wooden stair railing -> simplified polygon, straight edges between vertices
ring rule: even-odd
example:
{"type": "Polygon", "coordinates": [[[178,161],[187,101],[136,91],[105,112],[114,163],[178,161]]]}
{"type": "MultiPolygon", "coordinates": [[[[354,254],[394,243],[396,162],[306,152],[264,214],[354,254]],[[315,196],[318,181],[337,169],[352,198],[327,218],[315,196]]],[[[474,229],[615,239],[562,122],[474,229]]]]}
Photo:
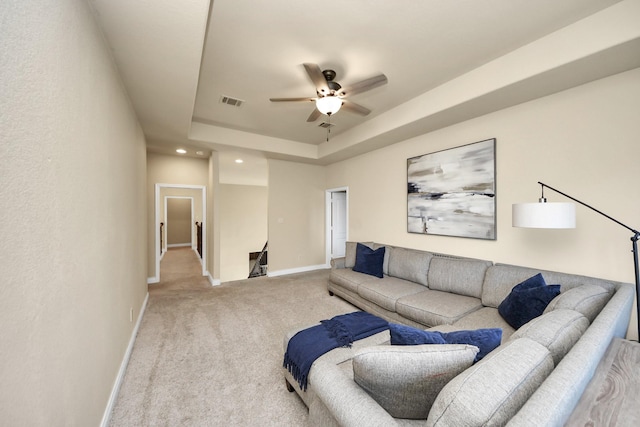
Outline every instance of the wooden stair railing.
{"type": "Polygon", "coordinates": [[[195,222],[197,229],[197,251],[201,259],[202,259],[202,222],[196,222],[198,221],[195,222]]]}

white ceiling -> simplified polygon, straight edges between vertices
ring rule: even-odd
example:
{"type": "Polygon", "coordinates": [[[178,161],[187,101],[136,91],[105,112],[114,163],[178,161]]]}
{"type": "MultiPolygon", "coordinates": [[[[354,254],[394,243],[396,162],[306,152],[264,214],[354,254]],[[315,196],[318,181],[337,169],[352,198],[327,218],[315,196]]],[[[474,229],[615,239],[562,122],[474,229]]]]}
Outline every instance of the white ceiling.
{"type": "MultiPolygon", "coordinates": [[[[271,157],[326,164],[441,127],[640,65],[640,39],[633,35],[630,42],[622,45],[613,41],[590,50],[578,44],[563,47],[561,60],[554,57],[560,35],[550,39],[548,35],[562,30],[569,41],[573,33],[565,28],[581,21],[595,29],[593,45],[600,43],[596,21],[588,23],[586,18],[619,2],[619,0],[394,0],[325,0],[321,2],[306,0],[211,0],[89,0],[103,31],[145,133],[150,151],[172,152],[180,145],[192,153],[196,150],[231,152],[219,158],[232,161],[238,153],[263,159],[271,157]],[[314,107],[311,103],[270,103],[269,97],[315,97],[315,90],[301,64],[306,62],[317,63],[322,69],[331,68],[337,72],[336,81],[346,85],[383,72],[388,78],[388,84],[350,98],[373,111],[365,118],[343,110],[332,117],[331,141],[327,142],[327,131],[317,126],[328,118],[324,116],[314,123],[305,122],[314,107]],[[507,66],[515,54],[542,48],[546,40],[550,53],[546,68],[535,64],[507,66]],[[462,90],[472,74],[476,81],[488,82],[482,93],[476,84],[456,101],[452,95],[462,90]],[[222,95],[244,100],[240,109],[219,103],[222,95]],[[448,102],[437,97],[447,93],[448,102]]],[[[624,1],[637,6],[637,0],[624,1]]]]}

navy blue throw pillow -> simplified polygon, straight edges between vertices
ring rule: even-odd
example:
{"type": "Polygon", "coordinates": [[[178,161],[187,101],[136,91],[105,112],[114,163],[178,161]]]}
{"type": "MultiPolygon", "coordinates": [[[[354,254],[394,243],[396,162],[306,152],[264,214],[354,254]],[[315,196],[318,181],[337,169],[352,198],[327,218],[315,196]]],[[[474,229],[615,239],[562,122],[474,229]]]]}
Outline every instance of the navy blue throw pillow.
{"type": "Polygon", "coordinates": [[[353,270],[354,271],[374,276],[379,278],[383,278],[383,266],[385,251],[385,247],[374,250],[360,243],[357,243],[356,250],[356,258],[353,270]]]}
{"type": "Polygon", "coordinates": [[[448,332],[428,331],[408,326],[391,323],[389,323],[389,327],[391,339],[391,345],[410,345],[433,344],[466,344],[478,347],[479,351],[474,359],[474,363],[480,360],[489,353],[501,344],[502,334],[502,329],[498,328],[489,328],[474,330],[467,330],[448,332]]]}
{"type": "Polygon", "coordinates": [[[474,363],[480,360],[501,344],[502,336],[502,328],[485,328],[483,329],[471,330],[455,331],[441,334],[447,344],[467,344],[475,346],[479,348],[479,352],[475,356],[474,363]]]}
{"type": "Polygon", "coordinates": [[[531,320],[541,315],[553,298],[560,294],[560,285],[547,285],[540,273],[515,286],[510,293],[500,304],[498,308],[499,314],[513,327],[517,329],[531,320]]]}
{"type": "Polygon", "coordinates": [[[546,282],[543,278],[542,273],[538,273],[522,282],[514,287],[511,291],[518,291],[530,289],[543,286],[547,286],[546,282]]]}
{"type": "Polygon", "coordinates": [[[439,331],[427,331],[412,327],[393,323],[389,323],[390,334],[391,338],[390,345],[410,345],[433,344],[446,344],[446,342],[439,331]]]}

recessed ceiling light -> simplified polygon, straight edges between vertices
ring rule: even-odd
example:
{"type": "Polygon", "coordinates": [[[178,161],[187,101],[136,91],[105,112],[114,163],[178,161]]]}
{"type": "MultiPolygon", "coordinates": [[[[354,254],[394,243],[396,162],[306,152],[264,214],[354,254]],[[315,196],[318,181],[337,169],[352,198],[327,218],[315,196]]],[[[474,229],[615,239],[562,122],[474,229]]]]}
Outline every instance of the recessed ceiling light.
{"type": "Polygon", "coordinates": [[[187,151],[184,149],[183,149],[179,148],[181,149],[176,149],[176,152],[180,154],[186,154],[187,151]]]}
{"type": "Polygon", "coordinates": [[[196,151],[196,155],[204,155],[204,152],[202,151],[196,151]]]}
{"type": "Polygon", "coordinates": [[[244,162],[243,161],[243,160],[239,158],[234,161],[239,164],[244,162]]]}

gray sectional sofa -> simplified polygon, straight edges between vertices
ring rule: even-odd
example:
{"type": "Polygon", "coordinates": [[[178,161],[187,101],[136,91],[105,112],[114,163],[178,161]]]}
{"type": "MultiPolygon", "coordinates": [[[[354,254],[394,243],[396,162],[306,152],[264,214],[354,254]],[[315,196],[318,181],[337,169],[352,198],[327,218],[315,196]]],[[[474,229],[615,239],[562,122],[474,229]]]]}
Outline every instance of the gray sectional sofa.
{"type": "MultiPolygon", "coordinates": [[[[284,371],[288,386],[297,392],[309,408],[310,426],[472,426],[479,425],[540,426],[560,426],[566,421],[576,405],[612,339],[625,336],[634,297],[633,285],[583,276],[494,263],[486,260],[463,258],[369,242],[364,244],[374,249],[385,246],[383,279],[354,271],[356,242],[348,242],[346,256],[333,261],[327,291],[348,301],[357,307],[391,322],[428,330],[445,332],[486,328],[502,328],[502,344],[479,362],[460,370],[443,388],[434,390],[431,384],[416,384],[415,377],[428,375],[419,370],[430,364],[453,363],[451,357],[442,357],[439,351],[466,352],[465,348],[446,346],[390,346],[389,330],[355,342],[350,348],[337,348],[318,358],[311,367],[306,391],[302,391],[289,372],[284,371]],[[540,272],[548,284],[560,284],[561,292],[547,307],[543,314],[516,330],[505,321],[497,309],[515,285],[540,272]],[[425,416],[394,417],[390,413],[429,414],[425,416]],[[433,393],[427,400],[420,393],[433,393]],[[388,390],[397,390],[395,395],[388,396],[388,390]],[[398,401],[403,407],[396,411],[398,401]]],[[[289,340],[299,329],[289,331],[284,341],[285,351],[289,340]]]]}

